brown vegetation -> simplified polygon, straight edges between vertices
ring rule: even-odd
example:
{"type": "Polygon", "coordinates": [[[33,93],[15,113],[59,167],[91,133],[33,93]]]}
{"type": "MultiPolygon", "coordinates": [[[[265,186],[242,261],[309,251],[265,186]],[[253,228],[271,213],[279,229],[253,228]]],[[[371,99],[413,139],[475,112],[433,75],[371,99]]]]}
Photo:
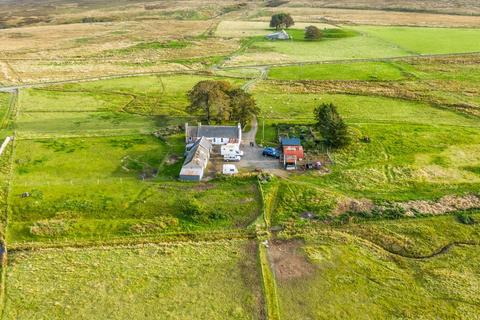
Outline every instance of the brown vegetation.
{"type": "Polygon", "coordinates": [[[302,244],[300,241],[281,241],[277,240],[270,243],[268,250],[269,259],[275,273],[276,278],[281,281],[284,281],[308,276],[314,273],[314,265],[310,263],[301,248],[302,244]]]}

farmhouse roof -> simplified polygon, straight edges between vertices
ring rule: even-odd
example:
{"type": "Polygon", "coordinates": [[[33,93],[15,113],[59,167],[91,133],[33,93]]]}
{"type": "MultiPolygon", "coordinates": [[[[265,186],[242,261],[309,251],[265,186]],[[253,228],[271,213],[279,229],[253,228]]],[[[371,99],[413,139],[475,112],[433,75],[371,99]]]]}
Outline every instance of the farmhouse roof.
{"type": "Polygon", "coordinates": [[[282,146],[301,146],[301,142],[300,139],[296,138],[282,138],[281,141],[282,146]]]}
{"type": "Polygon", "coordinates": [[[196,141],[193,146],[187,154],[186,158],[183,165],[183,168],[190,167],[188,168],[196,167],[200,168],[204,168],[207,164],[212,146],[211,142],[204,137],[196,141]]]}
{"type": "Polygon", "coordinates": [[[196,138],[200,137],[213,138],[220,138],[239,139],[241,136],[241,125],[233,126],[217,126],[203,125],[199,124],[198,126],[190,126],[186,123],[186,130],[187,138],[189,137],[196,138]]]}

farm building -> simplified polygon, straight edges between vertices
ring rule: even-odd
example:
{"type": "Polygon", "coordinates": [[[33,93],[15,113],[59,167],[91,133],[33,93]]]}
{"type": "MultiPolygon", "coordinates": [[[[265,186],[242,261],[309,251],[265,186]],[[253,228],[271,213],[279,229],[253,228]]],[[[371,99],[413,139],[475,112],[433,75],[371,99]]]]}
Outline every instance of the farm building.
{"type": "Polygon", "coordinates": [[[188,152],[185,160],[179,175],[180,179],[184,181],[201,181],[204,175],[204,172],[208,164],[212,147],[211,143],[206,137],[202,137],[197,140],[188,152]]]}
{"type": "Polygon", "coordinates": [[[284,165],[287,170],[292,170],[296,169],[298,161],[302,161],[304,158],[304,151],[300,139],[296,138],[282,138],[281,141],[283,156],[284,165]]]}
{"type": "Polygon", "coordinates": [[[277,32],[264,36],[269,40],[288,40],[290,39],[290,35],[284,30],[277,32]]]}
{"type": "Polygon", "coordinates": [[[235,144],[239,146],[241,142],[242,136],[242,129],[240,123],[236,126],[217,126],[203,125],[200,123],[196,126],[190,126],[186,122],[185,127],[186,143],[189,144],[194,143],[201,138],[204,137],[208,140],[214,145],[235,144]]]}

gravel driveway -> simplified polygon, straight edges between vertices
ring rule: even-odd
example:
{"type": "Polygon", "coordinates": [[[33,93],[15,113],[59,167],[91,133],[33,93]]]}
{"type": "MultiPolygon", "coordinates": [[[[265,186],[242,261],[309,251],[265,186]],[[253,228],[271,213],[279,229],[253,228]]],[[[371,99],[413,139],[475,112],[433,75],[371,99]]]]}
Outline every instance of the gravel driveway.
{"type": "Polygon", "coordinates": [[[255,140],[256,135],[258,128],[258,122],[256,118],[253,118],[251,126],[251,130],[243,133],[241,150],[245,151],[241,161],[236,165],[240,168],[243,168],[252,170],[259,169],[265,170],[272,169],[280,169],[281,167],[279,160],[271,157],[264,157],[262,154],[263,149],[257,146],[255,140]],[[249,144],[253,141],[253,147],[249,144]]]}

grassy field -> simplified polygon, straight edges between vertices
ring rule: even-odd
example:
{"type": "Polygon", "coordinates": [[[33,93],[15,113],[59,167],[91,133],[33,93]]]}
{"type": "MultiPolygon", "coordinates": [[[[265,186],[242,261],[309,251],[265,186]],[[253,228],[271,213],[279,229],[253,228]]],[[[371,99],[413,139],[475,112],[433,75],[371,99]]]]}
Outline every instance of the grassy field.
{"type": "MultiPolygon", "coordinates": [[[[146,77],[124,78],[58,86],[45,89],[29,89],[21,92],[19,102],[20,112],[17,123],[18,135],[23,138],[38,138],[88,136],[99,136],[145,134],[153,132],[156,128],[182,124],[186,121],[195,120],[184,111],[188,104],[187,93],[197,82],[211,77],[179,75],[162,77],[152,76],[146,77]]],[[[244,81],[240,79],[229,79],[232,84],[238,86],[244,81]]],[[[227,79],[225,78],[213,77],[212,79],[227,79]]]]}
{"type": "Polygon", "coordinates": [[[373,26],[357,26],[345,28],[324,30],[324,38],[319,41],[304,41],[303,36],[303,30],[295,29],[288,30],[294,40],[288,41],[269,41],[261,37],[256,38],[243,54],[236,56],[228,62],[228,65],[255,64],[266,64],[300,62],[364,59],[398,57],[425,54],[438,54],[476,52],[480,51],[480,47],[475,40],[480,34],[477,29],[446,28],[437,28],[373,26]],[[442,39],[435,35],[442,34],[442,39]]]}
{"type": "MultiPolygon", "coordinates": [[[[278,289],[283,316],[290,319],[320,319],[343,318],[369,319],[374,318],[429,319],[438,317],[443,318],[474,319],[478,313],[479,277],[477,266],[480,252],[478,246],[455,246],[444,254],[428,259],[411,259],[389,253],[370,243],[345,234],[332,233],[322,236],[307,237],[305,243],[291,249],[287,255],[290,262],[285,261],[276,267],[278,289]],[[287,270],[296,270],[289,274],[287,270]]],[[[416,241],[416,236],[408,236],[412,243],[416,241]]],[[[429,228],[435,228],[435,222],[431,222],[429,228]]],[[[416,224],[411,226],[416,231],[416,224]]]]}
{"type": "Polygon", "coordinates": [[[379,80],[401,80],[407,78],[402,69],[393,63],[383,62],[368,62],[366,63],[325,64],[299,66],[277,67],[271,68],[268,75],[270,79],[287,80],[368,80],[372,81],[379,80]]]}
{"type": "Polygon", "coordinates": [[[160,313],[163,319],[195,319],[199,317],[211,319],[261,319],[263,311],[258,265],[256,261],[255,244],[244,241],[221,241],[214,243],[182,244],[163,246],[150,245],[138,247],[48,250],[39,252],[24,253],[20,252],[12,254],[9,263],[7,297],[4,315],[4,319],[26,319],[30,318],[53,319],[85,319],[89,318],[104,319],[148,319],[157,318],[160,313]]]}
{"type": "Polygon", "coordinates": [[[384,27],[362,26],[360,27],[354,27],[353,29],[367,34],[372,37],[380,39],[386,43],[390,43],[412,54],[438,54],[455,53],[480,52],[480,44],[473,39],[480,37],[480,30],[476,29],[448,28],[429,28],[407,27],[384,27]]]}
{"type": "MultiPolygon", "coordinates": [[[[0,143],[6,135],[16,136],[0,159],[0,251],[5,252],[1,276],[0,313],[4,319],[347,319],[476,319],[480,313],[479,251],[480,235],[480,57],[478,5],[468,0],[459,5],[447,0],[404,1],[344,0],[338,2],[293,0],[273,8],[274,1],[119,1],[112,3],[85,0],[23,1],[18,5],[0,0],[0,85],[21,84],[17,103],[14,95],[0,93],[0,121],[0,143]],[[207,168],[208,179],[198,184],[178,181],[185,150],[183,124],[200,121],[187,111],[189,90],[200,80],[228,80],[235,88],[247,83],[261,110],[256,142],[278,147],[278,133],[300,136],[307,151],[307,160],[328,164],[320,170],[289,172],[277,170],[234,177],[219,177],[217,160],[207,168]],[[334,103],[348,125],[352,143],[341,150],[326,149],[312,112],[322,103],[334,103]],[[290,12],[297,23],[289,30],[290,41],[267,41],[264,36],[275,31],[267,26],[272,13],[290,12]],[[318,42],[304,40],[304,27],[316,24],[324,35],[318,42]]],[[[245,165],[254,166],[258,156],[248,155],[245,165]]]]}
{"type": "Polygon", "coordinates": [[[183,145],[181,140],[169,140],[165,143],[156,138],[148,136],[125,136],[117,137],[26,140],[18,142],[15,161],[15,175],[10,200],[11,213],[8,239],[12,241],[67,239],[103,239],[111,237],[134,236],[191,231],[202,229],[227,229],[244,227],[257,217],[259,204],[254,181],[249,179],[242,181],[220,181],[193,186],[175,182],[181,163],[183,145]],[[200,202],[200,208],[184,208],[184,202],[200,202]],[[31,197],[25,198],[20,196],[28,191],[31,197]]]}
{"type": "MultiPolygon", "coordinates": [[[[265,83],[256,87],[255,95],[264,115],[267,119],[266,140],[274,142],[276,134],[275,124],[288,123],[292,125],[309,125],[313,123],[313,108],[323,103],[332,102],[338,106],[339,111],[351,128],[354,141],[351,147],[334,153],[335,164],[330,175],[303,174],[290,176],[291,181],[298,182],[301,189],[306,184],[310,185],[315,196],[311,201],[315,212],[324,212],[343,197],[364,198],[380,200],[406,201],[414,199],[435,199],[447,194],[459,194],[477,191],[480,183],[479,176],[468,167],[479,165],[478,149],[480,135],[477,119],[440,108],[435,108],[425,103],[381,97],[337,94],[294,94],[275,90],[274,86],[265,83]],[[365,136],[370,137],[371,143],[363,143],[358,140],[365,136]],[[322,201],[320,206],[314,205],[318,196],[322,201]]],[[[291,186],[285,188],[280,197],[279,216],[309,211],[308,204],[303,208],[292,207],[291,197],[307,191],[299,191],[291,186]]],[[[257,140],[262,141],[262,130],[258,131],[257,140]]],[[[303,200],[297,203],[305,204],[309,202],[303,200]]]]}

